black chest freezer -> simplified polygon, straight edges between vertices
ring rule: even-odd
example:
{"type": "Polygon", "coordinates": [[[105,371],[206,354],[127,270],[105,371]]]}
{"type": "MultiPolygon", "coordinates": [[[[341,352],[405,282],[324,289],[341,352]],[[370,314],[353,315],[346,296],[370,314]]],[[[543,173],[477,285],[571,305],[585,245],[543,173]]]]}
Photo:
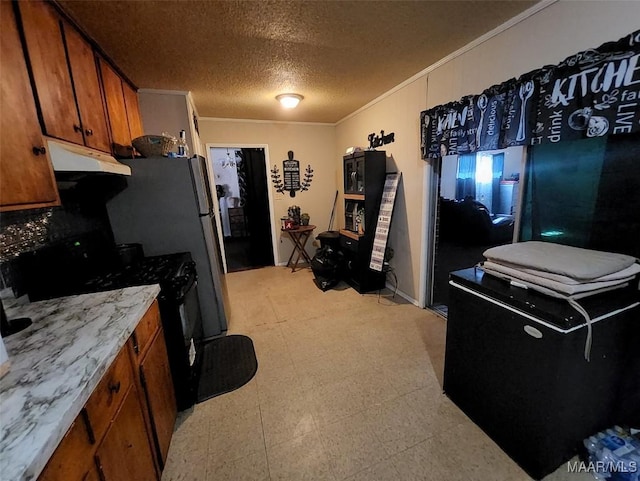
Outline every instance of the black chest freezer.
{"type": "Polygon", "coordinates": [[[532,477],[539,479],[550,473],[578,453],[583,439],[615,424],[640,426],[640,308],[637,285],[584,298],[580,302],[592,319],[593,337],[589,362],[585,359],[586,321],[567,301],[511,285],[476,268],[451,272],[443,386],[445,393],[515,461],[532,477]]]}

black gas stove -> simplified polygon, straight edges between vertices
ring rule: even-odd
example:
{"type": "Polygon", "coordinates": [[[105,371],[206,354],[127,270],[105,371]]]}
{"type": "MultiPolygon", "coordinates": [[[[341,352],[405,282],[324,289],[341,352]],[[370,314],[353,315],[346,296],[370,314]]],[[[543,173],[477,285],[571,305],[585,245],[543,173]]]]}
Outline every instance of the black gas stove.
{"type": "Polygon", "coordinates": [[[202,341],[202,321],[197,290],[197,276],[196,267],[189,252],[183,252],[145,257],[141,254],[134,260],[123,261],[116,246],[100,235],[91,234],[61,241],[21,256],[22,287],[32,302],[64,296],[91,293],[142,285],[160,284],[159,305],[178,407],[181,411],[193,405],[197,389],[198,375],[202,341]]]}
{"type": "Polygon", "coordinates": [[[195,264],[192,260],[190,253],[176,253],[164,255],[145,257],[131,264],[98,275],[88,279],[78,289],[78,293],[86,293],[109,290],[140,285],[159,284],[161,289],[161,298],[171,298],[178,301],[184,297],[185,290],[189,288],[189,284],[196,276],[195,264]]]}

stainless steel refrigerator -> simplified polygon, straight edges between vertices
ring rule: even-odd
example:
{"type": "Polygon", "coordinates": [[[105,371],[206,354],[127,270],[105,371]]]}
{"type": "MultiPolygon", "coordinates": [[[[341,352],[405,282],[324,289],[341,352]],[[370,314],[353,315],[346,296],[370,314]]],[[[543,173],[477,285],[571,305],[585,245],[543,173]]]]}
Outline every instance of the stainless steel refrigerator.
{"type": "Polygon", "coordinates": [[[170,158],[162,157],[140,158],[121,161],[131,167],[132,175],[127,180],[127,187],[107,202],[107,210],[116,243],[139,243],[143,245],[145,255],[156,255],[180,252],[190,252],[195,263],[198,277],[198,292],[202,313],[204,340],[222,334],[227,330],[230,312],[226,284],[218,239],[218,232],[213,210],[217,199],[212,192],[207,171],[205,157],[195,156],[191,158],[170,158]]]}

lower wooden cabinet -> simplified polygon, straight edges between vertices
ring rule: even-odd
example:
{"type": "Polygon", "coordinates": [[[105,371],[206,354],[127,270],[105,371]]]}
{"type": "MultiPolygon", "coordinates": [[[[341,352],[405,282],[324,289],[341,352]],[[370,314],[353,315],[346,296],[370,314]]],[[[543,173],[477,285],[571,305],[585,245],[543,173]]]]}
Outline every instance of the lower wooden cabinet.
{"type": "Polygon", "coordinates": [[[102,439],[120,407],[125,396],[133,382],[133,378],[131,370],[131,362],[127,350],[123,349],[111,366],[107,371],[86,404],[84,411],[86,415],[85,419],[89,427],[93,437],[98,440],[102,439]]]}
{"type": "Polygon", "coordinates": [[[129,340],[118,355],[97,386],[85,406],[68,431],[39,477],[39,481],[158,481],[164,466],[177,414],[176,404],[164,337],[157,301],[154,301],[129,340]]]}
{"type": "Polygon", "coordinates": [[[151,447],[148,441],[143,414],[141,410],[136,387],[132,385],[125,398],[119,411],[110,426],[95,455],[96,463],[104,481],[120,481],[129,479],[139,481],[154,481],[158,479],[151,447]]]}
{"type": "Polygon", "coordinates": [[[163,470],[177,414],[177,406],[168,358],[166,345],[157,300],[149,309],[138,325],[132,337],[132,355],[138,376],[138,383],[145,404],[148,424],[152,442],[155,448],[156,460],[159,469],[163,470]]]}
{"type": "Polygon", "coordinates": [[[71,480],[85,480],[92,467],[95,472],[95,467],[92,462],[93,446],[85,423],[83,414],[81,414],[71,426],[44,470],[38,479],[42,481],[71,480]]]}
{"type": "Polygon", "coordinates": [[[98,471],[96,466],[92,463],[92,464],[89,470],[82,479],[82,481],[103,481],[98,471]]]}
{"type": "Polygon", "coordinates": [[[139,373],[150,415],[150,419],[158,452],[158,459],[161,469],[164,468],[177,415],[177,410],[166,346],[162,329],[160,329],[157,334],[139,367],[139,373]]]}

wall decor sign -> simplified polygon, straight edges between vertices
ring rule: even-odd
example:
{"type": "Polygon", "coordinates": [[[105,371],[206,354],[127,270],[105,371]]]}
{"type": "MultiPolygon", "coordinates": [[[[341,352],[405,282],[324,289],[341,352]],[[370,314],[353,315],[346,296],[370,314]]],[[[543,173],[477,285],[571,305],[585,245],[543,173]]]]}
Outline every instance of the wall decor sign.
{"type": "Polygon", "coordinates": [[[368,134],[368,139],[370,144],[369,147],[372,150],[377,147],[391,143],[395,141],[395,133],[391,133],[385,135],[384,130],[381,130],[379,136],[374,133],[368,134]]]}
{"type": "Polygon", "coordinates": [[[398,184],[402,173],[388,173],[385,180],[382,197],[380,205],[369,268],[378,271],[382,271],[390,226],[398,184]]]}
{"type": "Polygon", "coordinates": [[[288,191],[291,197],[295,197],[296,191],[308,191],[313,178],[313,169],[308,164],[301,181],[300,169],[300,165],[299,161],[293,158],[294,154],[293,151],[288,151],[288,159],[283,161],[283,174],[281,175],[277,166],[274,166],[271,170],[271,178],[277,192],[282,193],[288,191]]]}
{"type": "Polygon", "coordinates": [[[589,49],[572,56],[555,66],[546,66],[489,88],[480,94],[467,96],[458,101],[434,107],[420,113],[422,159],[442,157],[447,155],[466,154],[484,150],[493,150],[516,145],[531,145],[634,132],[640,131],[640,29],[614,42],[608,42],[595,49],[589,49]]]}

